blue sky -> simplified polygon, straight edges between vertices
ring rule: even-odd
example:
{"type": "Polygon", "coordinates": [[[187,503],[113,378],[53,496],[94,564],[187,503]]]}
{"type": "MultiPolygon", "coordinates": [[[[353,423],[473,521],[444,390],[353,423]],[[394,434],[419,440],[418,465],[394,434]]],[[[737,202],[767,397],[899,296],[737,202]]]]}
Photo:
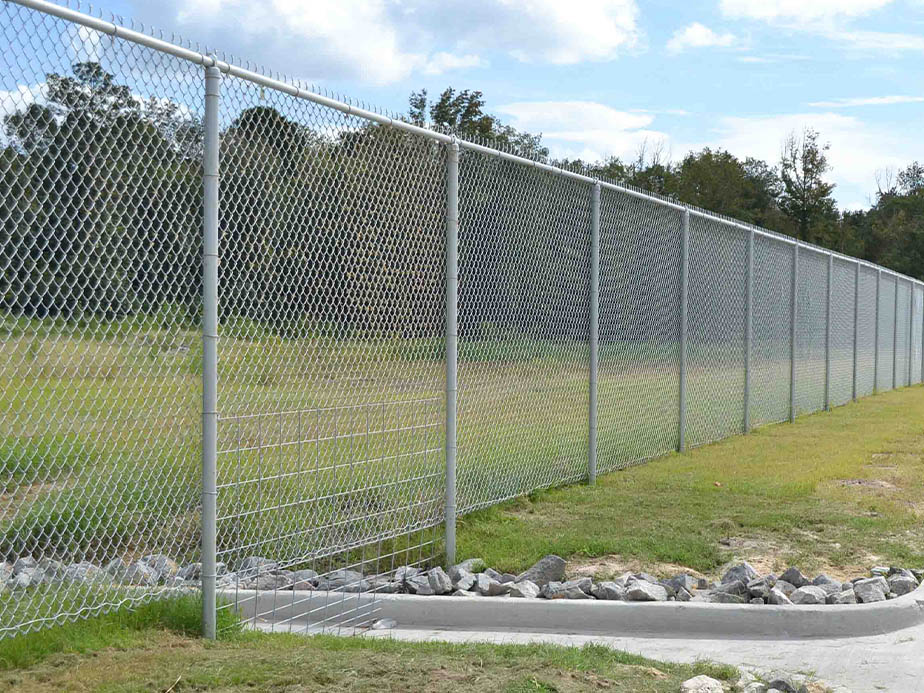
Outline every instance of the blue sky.
{"type": "Polygon", "coordinates": [[[393,110],[405,111],[409,91],[425,87],[434,95],[447,86],[483,90],[489,110],[516,127],[542,133],[554,155],[595,159],[613,155],[632,158],[641,146],[661,149],[674,160],[704,146],[727,148],[738,156],[754,155],[776,164],[783,138],[791,131],[813,126],[832,147],[829,154],[836,197],[843,208],[865,208],[877,187],[876,175],[924,157],[924,141],[919,135],[924,99],[924,0],[707,0],[700,2],[671,2],[664,0],[247,0],[113,0],[106,8],[204,42],[271,68],[393,110]]]}

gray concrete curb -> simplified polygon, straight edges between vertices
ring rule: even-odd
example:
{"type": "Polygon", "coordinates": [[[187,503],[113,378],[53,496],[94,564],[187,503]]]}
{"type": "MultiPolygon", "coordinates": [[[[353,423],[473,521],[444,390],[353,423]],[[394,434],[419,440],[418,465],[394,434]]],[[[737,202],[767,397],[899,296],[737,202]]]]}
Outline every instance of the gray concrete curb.
{"type": "Polygon", "coordinates": [[[613,636],[796,638],[865,636],[892,632],[924,623],[924,589],[923,585],[910,594],[888,601],[863,605],[817,605],[787,606],[665,602],[630,603],[617,601],[520,599],[504,597],[470,597],[350,594],[319,591],[256,592],[251,590],[219,591],[219,598],[231,604],[247,620],[316,622],[329,619],[332,624],[340,617],[353,618],[364,611],[380,619],[392,618],[403,628],[428,628],[488,631],[530,631],[613,636]]]}

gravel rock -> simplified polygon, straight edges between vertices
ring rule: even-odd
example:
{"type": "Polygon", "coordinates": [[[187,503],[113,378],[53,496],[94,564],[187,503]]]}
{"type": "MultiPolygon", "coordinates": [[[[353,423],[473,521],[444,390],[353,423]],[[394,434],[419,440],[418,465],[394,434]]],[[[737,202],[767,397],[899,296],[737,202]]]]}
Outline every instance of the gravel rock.
{"type": "Polygon", "coordinates": [[[779,579],[789,583],[796,588],[799,588],[813,584],[798,568],[790,567],[781,575],[779,579]]]}
{"type": "Polygon", "coordinates": [[[457,564],[449,569],[448,573],[454,581],[458,579],[456,571],[464,571],[468,573],[476,574],[484,571],[487,567],[482,558],[471,558],[457,564]]]}
{"type": "Polygon", "coordinates": [[[767,599],[767,603],[774,605],[792,605],[793,603],[786,594],[785,592],[778,587],[773,587],[770,592],[767,599]]]}
{"type": "Polygon", "coordinates": [[[64,579],[71,582],[90,583],[97,583],[109,581],[109,577],[103,569],[87,561],[80,562],[68,565],[65,569],[64,579]]]}
{"type": "Polygon", "coordinates": [[[32,572],[37,568],[38,564],[36,560],[31,556],[24,556],[16,559],[12,566],[12,574],[15,576],[23,572],[32,572]]]}
{"type": "Polygon", "coordinates": [[[857,604],[857,598],[853,589],[846,589],[848,590],[843,590],[837,594],[828,597],[827,603],[836,605],[849,604],[857,604]]]}
{"type": "Polygon", "coordinates": [[[535,583],[529,580],[522,580],[511,584],[509,590],[509,596],[517,598],[527,598],[531,599],[539,597],[541,589],[535,583]]]}
{"type": "Polygon", "coordinates": [[[676,601],[687,602],[692,600],[692,593],[686,589],[681,587],[676,590],[675,597],[676,601]]]}
{"type": "Polygon", "coordinates": [[[611,581],[605,581],[595,584],[592,590],[593,596],[600,600],[614,600],[621,601],[626,599],[626,588],[621,586],[615,582],[611,581]]]}
{"type": "Polygon", "coordinates": [[[756,570],[747,562],[743,562],[733,566],[726,571],[721,580],[722,584],[739,581],[746,585],[751,581],[760,577],[756,570]]]}
{"type": "Polygon", "coordinates": [[[876,566],[871,569],[870,574],[875,577],[878,576],[887,577],[890,571],[890,567],[882,566],[876,566]]]}
{"type": "Polygon", "coordinates": [[[430,596],[435,594],[434,590],[431,585],[428,576],[424,575],[415,575],[405,581],[405,585],[409,592],[421,596],[430,596]]]}
{"type": "Polygon", "coordinates": [[[587,599],[591,598],[581,587],[576,579],[571,581],[563,582],[552,581],[546,584],[542,589],[541,596],[547,599],[553,600],[558,599],[587,599]]]}
{"type": "Polygon", "coordinates": [[[332,590],[352,593],[368,591],[370,586],[368,582],[364,580],[362,574],[356,571],[345,569],[332,571],[329,575],[318,577],[318,589],[323,590],[332,590]]]}
{"type": "Polygon", "coordinates": [[[510,589],[510,584],[503,584],[487,575],[483,573],[479,573],[476,577],[476,582],[474,588],[475,591],[482,596],[500,596],[508,593],[510,589]]]}
{"type": "Polygon", "coordinates": [[[825,584],[836,584],[839,586],[843,583],[825,574],[820,574],[812,580],[812,584],[816,586],[821,586],[825,584]]]}
{"type": "Polygon", "coordinates": [[[827,595],[820,587],[812,585],[808,585],[798,588],[790,597],[791,603],[801,605],[822,604],[826,604],[827,595]]]}
{"type": "Polygon", "coordinates": [[[267,573],[275,570],[279,567],[276,562],[264,557],[256,556],[251,556],[244,559],[239,567],[237,572],[243,577],[254,577],[261,573],[267,573]]]}
{"type": "Polygon", "coordinates": [[[34,567],[30,569],[22,569],[17,573],[14,574],[7,582],[7,587],[13,590],[19,590],[29,588],[33,583],[33,577],[36,571],[34,567]]]}
{"type": "Polygon", "coordinates": [[[889,586],[884,577],[878,576],[877,577],[862,579],[855,582],[853,586],[858,602],[863,603],[871,603],[880,601],[884,601],[889,590],[889,586]]]}
{"type": "Polygon", "coordinates": [[[782,693],[808,693],[807,687],[793,677],[789,675],[774,674],[768,683],[770,691],[774,689],[782,693]]]}
{"type": "Polygon", "coordinates": [[[503,582],[502,577],[503,579],[503,574],[489,567],[482,571],[484,575],[486,575],[491,578],[499,582],[503,582]]]}
{"type": "Polygon", "coordinates": [[[630,576],[636,580],[641,580],[657,584],[660,584],[660,579],[650,574],[643,572],[638,572],[630,576]]]}
{"type": "Polygon", "coordinates": [[[757,597],[752,597],[749,601],[748,603],[755,605],[761,605],[765,604],[765,602],[763,598],[757,597]]]}
{"type": "MultiPolygon", "coordinates": [[[[155,572],[156,580],[160,581],[178,574],[180,568],[178,564],[169,557],[164,554],[149,554],[139,559],[139,563],[150,568],[155,572]]],[[[228,572],[226,567],[223,563],[219,564],[224,568],[224,572],[228,572]]],[[[221,575],[222,571],[216,569],[216,574],[221,575]]]]}
{"type": "Polygon", "coordinates": [[[292,590],[313,590],[317,585],[318,573],[311,569],[304,569],[300,570],[294,571],[292,575],[293,581],[292,590]]]}
{"type": "Polygon", "coordinates": [[[739,580],[732,580],[734,581],[724,582],[718,587],[714,591],[718,593],[724,593],[742,597],[749,596],[749,591],[747,585],[743,582],[739,580]]]}
{"type": "Polygon", "coordinates": [[[440,595],[450,593],[453,588],[452,581],[446,572],[440,567],[435,567],[428,572],[428,578],[430,586],[434,594],[440,595]]]}
{"type": "Polygon", "coordinates": [[[663,586],[644,580],[636,580],[627,585],[626,596],[627,601],[666,601],[668,597],[667,591],[663,586]]]}
{"type": "Polygon", "coordinates": [[[725,592],[716,591],[707,595],[706,601],[713,603],[736,604],[744,604],[746,601],[745,597],[725,592]]]}
{"type": "MultiPolygon", "coordinates": [[[[372,586],[372,591],[373,591],[379,594],[389,594],[400,593],[405,587],[404,583],[395,581],[389,581],[376,581],[372,586]]],[[[293,586],[293,589],[302,589],[297,587],[293,586]]],[[[313,589],[310,586],[304,589],[313,589]]],[[[296,583],[300,585],[304,583],[296,583]]]]}
{"type": "Polygon", "coordinates": [[[457,572],[458,577],[454,580],[453,585],[456,590],[470,591],[474,587],[477,581],[476,576],[468,571],[461,570],[457,572]]]}
{"type": "Polygon", "coordinates": [[[825,592],[826,598],[829,599],[844,591],[841,582],[833,581],[814,585],[825,592]]]}
{"type": "Polygon", "coordinates": [[[249,579],[245,579],[241,584],[241,588],[261,591],[282,590],[291,589],[293,582],[291,575],[283,573],[265,573],[249,579]]]}
{"type": "Polygon", "coordinates": [[[775,587],[785,594],[788,598],[797,588],[796,586],[789,582],[781,578],[776,581],[775,587]]]}
{"type": "Polygon", "coordinates": [[[697,580],[688,574],[681,573],[661,582],[661,584],[668,583],[676,592],[681,588],[689,592],[691,592],[697,588],[697,580]]]}
{"type": "Polygon", "coordinates": [[[529,580],[541,587],[543,587],[550,582],[561,582],[564,578],[566,563],[564,559],[556,555],[546,555],[525,571],[516,577],[516,581],[529,580]]]}
{"type": "Polygon", "coordinates": [[[770,591],[777,583],[776,577],[772,575],[758,578],[751,581],[747,584],[747,592],[753,597],[765,599],[769,596],[770,591]]]}
{"type": "Polygon", "coordinates": [[[139,561],[126,567],[118,573],[113,573],[122,585],[151,586],[156,585],[159,581],[159,576],[156,570],[148,565],[139,561]]]}
{"type": "Polygon", "coordinates": [[[37,571],[41,572],[43,582],[50,582],[59,580],[63,578],[65,573],[66,567],[64,563],[50,558],[41,558],[37,564],[37,571]]]}
{"type": "Polygon", "coordinates": [[[918,587],[918,582],[913,576],[911,577],[900,575],[894,575],[887,580],[891,592],[898,596],[910,593],[918,587]]]}
{"type": "Polygon", "coordinates": [[[383,630],[392,629],[397,627],[397,622],[395,619],[387,618],[382,618],[384,619],[379,619],[372,623],[371,628],[373,630],[383,630]]]}
{"type": "Polygon", "coordinates": [[[503,584],[515,582],[517,577],[516,575],[509,573],[503,573],[499,581],[503,584]]]}
{"type": "Polygon", "coordinates": [[[450,594],[451,596],[460,597],[478,597],[479,595],[475,592],[464,590],[456,590],[450,594]]]}
{"type": "Polygon", "coordinates": [[[185,581],[197,581],[201,579],[201,563],[198,562],[194,563],[188,564],[179,570],[175,577],[185,581]]]}
{"type": "Polygon", "coordinates": [[[681,693],[723,693],[724,688],[721,682],[706,675],[700,675],[683,682],[681,686],[681,693]]]}
{"type": "Polygon", "coordinates": [[[401,566],[395,570],[394,579],[399,582],[405,582],[420,574],[420,570],[416,567],[410,566],[401,566]]]}

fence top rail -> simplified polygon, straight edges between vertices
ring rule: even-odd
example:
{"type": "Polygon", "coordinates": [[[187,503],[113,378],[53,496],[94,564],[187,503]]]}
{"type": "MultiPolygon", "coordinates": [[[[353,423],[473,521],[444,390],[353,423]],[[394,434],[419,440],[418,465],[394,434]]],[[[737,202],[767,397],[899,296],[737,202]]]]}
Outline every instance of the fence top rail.
{"type": "Polygon", "coordinates": [[[446,144],[457,143],[459,147],[541,170],[551,174],[601,187],[624,195],[650,202],[704,219],[736,228],[778,241],[835,257],[883,272],[916,285],[924,286],[924,282],[869,262],[784,235],[657,195],[505,151],[453,135],[413,124],[394,117],[356,106],[222,60],[215,56],[186,47],[47,0],[3,0],[31,9],[134,43],[207,67],[216,67],[223,73],[372,122],[391,127],[446,144]]]}

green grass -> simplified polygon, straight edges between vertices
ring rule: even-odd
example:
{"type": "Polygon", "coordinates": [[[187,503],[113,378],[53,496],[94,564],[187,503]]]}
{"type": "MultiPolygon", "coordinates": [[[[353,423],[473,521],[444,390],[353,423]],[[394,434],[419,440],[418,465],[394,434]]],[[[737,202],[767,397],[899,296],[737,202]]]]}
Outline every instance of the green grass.
{"type": "Polygon", "coordinates": [[[510,645],[418,643],[327,636],[275,635],[237,630],[227,612],[223,612],[222,637],[214,643],[191,637],[198,630],[199,603],[193,598],[149,604],[133,612],[119,612],[0,642],[0,688],[27,691],[129,691],[262,690],[441,691],[474,690],[515,692],[526,691],[578,691],[608,689],[658,693],[678,690],[681,680],[703,673],[728,682],[738,677],[734,667],[702,662],[691,665],[664,663],[599,646],[570,648],[547,645],[510,645]]]}
{"type": "Polygon", "coordinates": [[[916,386],[865,399],[788,423],[763,427],[746,436],[735,437],[601,477],[594,487],[580,485],[544,491],[462,518],[458,533],[459,556],[480,556],[497,569],[519,571],[547,552],[578,560],[617,555],[626,565],[633,561],[654,569],[660,564],[674,564],[705,572],[713,571],[734,556],[766,561],[775,569],[793,561],[807,569],[866,570],[875,562],[924,567],[924,492],[924,388],[916,386]],[[846,480],[860,480],[861,484],[844,485],[846,480]]]}

